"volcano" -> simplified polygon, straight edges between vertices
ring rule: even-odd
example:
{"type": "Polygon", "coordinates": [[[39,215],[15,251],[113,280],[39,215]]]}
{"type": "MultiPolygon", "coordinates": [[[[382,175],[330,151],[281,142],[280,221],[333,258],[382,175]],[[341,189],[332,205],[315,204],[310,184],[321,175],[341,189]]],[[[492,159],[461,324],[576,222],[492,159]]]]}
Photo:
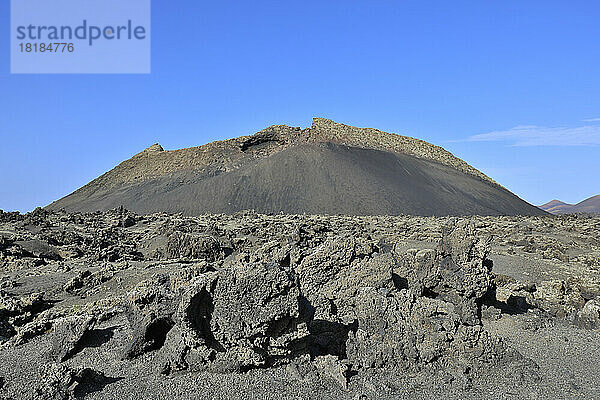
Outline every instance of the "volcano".
{"type": "Polygon", "coordinates": [[[543,205],[539,206],[542,209],[550,213],[559,215],[562,214],[585,213],[589,214],[600,213],[600,195],[596,195],[582,201],[576,204],[570,204],[557,200],[553,200],[543,205]]]}
{"type": "Polygon", "coordinates": [[[467,215],[544,215],[544,211],[524,201],[484,174],[442,148],[418,139],[384,132],[370,128],[358,128],[315,117],[310,128],[303,129],[284,125],[271,126],[253,135],[215,142],[197,147],[168,151],[155,144],[67,196],[49,205],[47,209],[85,212],[102,211],[122,206],[141,214],[163,212],[196,215],[207,213],[232,213],[245,210],[267,213],[344,215],[418,215],[422,216],[467,215]]]}

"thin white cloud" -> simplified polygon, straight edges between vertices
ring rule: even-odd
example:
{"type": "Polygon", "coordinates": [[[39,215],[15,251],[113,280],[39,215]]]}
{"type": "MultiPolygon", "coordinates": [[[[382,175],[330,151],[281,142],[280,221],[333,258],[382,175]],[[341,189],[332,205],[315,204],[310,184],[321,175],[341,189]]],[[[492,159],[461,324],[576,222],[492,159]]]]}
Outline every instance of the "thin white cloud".
{"type": "Polygon", "coordinates": [[[600,122],[600,118],[590,118],[588,119],[581,120],[584,122],[600,122]]]}
{"type": "Polygon", "coordinates": [[[490,142],[507,142],[514,146],[575,146],[600,145],[600,126],[564,127],[554,127],[554,128],[535,126],[518,126],[508,130],[492,132],[474,135],[468,138],[467,141],[490,142]]]}

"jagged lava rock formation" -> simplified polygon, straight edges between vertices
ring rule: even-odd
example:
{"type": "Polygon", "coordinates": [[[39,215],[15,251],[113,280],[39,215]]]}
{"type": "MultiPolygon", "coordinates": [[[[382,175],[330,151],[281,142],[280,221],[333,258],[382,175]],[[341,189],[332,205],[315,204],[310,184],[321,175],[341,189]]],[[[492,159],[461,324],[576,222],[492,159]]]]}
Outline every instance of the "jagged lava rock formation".
{"type": "MultiPolygon", "coordinates": [[[[0,366],[0,376],[5,377],[9,393],[23,392],[23,398],[67,399],[117,386],[123,375],[138,374],[139,367],[156,382],[185,373],[237,374],[266,369],[282,370],[292,378],[347,391],[352,376],[387,371],[440,374],[462,385],[496,367],[519,370],[536,382],[537,366],[482,328],[481,304],[493,285],[489,237],[477,235],[472,221],[449,220],[443,225],[438,245],[431,249],[404,249],[382,232],[393,233],[384,222],[375,236],[369,220],[290,216],[267,217],[251,213],[231,217],[215,216],[199,220],[161,215],[140,217],[121,209],[102,214],[54,214],[40,210],[26,216],[0,212],[0,258],[3,274],[0,283],[0,354],[7,364],[15,354],[26,350],[23,366],[0,366]],[[39,366],[39,386],[29,385],[22,370],[32,363],[39,366]],[[97,349],[102,355],[89,357],[88,350],[97,349]],[[33,348],[48,348],[41,355],[33,348]]],[[[132,386],[117,389],[121,396],[139,398],[132,386]]]]}
{"type": "Polygon", "coordinates": [[[85,211],[108,210],[122,205],[138,213],[168,212],[195,215],[206,213],[228,213],[251,209],[261,212],[364,215],[541,215],[545,212],[522,200],[482,173],[442,148],[417,139],[383,132],[374,129],[353,127],[316,117],[310,128],[302,129],[283,125],[273,126],[253,135],[208,144],[198,147],[169,151],[156,144],[138,154],[71,194],[47,206],[49,210],[85,211]]]}
{"type": "Polygon", "coordinates": [[[600,327],[600,219],[584,216],[435,218],[431,217],[263,215],[250,212],[192,217],[163,214],[140,216],[122,209],[89,214],[37,211],[26,215],[0,212],[0,360],[0,397],[25,399],[118,398],[231,398],[341,398],[393,399],[410,397],[497,398],[507,392],[523,394],[522,398],[565,397],[574,386],[585,398],[596,392],[599,379],[592,371],[600,344],[597,332],[580,330],[600,327]]]}

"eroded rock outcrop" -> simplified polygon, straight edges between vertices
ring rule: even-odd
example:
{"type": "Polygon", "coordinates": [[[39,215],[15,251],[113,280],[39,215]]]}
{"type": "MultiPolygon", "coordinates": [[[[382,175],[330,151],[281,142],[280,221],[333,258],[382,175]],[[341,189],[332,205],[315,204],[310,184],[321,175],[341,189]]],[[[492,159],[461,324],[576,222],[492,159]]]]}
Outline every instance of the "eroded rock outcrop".
{"type": "Polygon", "coordinates": [[[482,300],[492,285],[491,263],[488,259],[489,239],[476,237],[472,223],[451,221],[436,249],[417,252],[410,249],[406,254],[383,253],[370,237],[331,237],[302,257],[280,257],[274,262],[248,262],[239,259],[219,269],[201,273],[186,284],[173,285],[169,276],[163,275],[141,285],[129,295],[129,317],[134,337],[126,353],[126,357],[135,357],[149,351],[160,349],[157,356],[158,369],[165,374],[184,369],[226,372],[268,367],[300,360],[318,360],[321,370],[334,371],[338,379],[346,369],[385,368],[416,369],[430,366],[449,368],[464,374],[494,360],[512,361],[522,359],[517,353],[509,352],[501,341],[490,336],[481,325],[480,310],[482,300]]]}
{"type": "Polygon", "coordinates": [[[491,281],[491,264],[487,257],[489,250],[489,239],[475,237],[473,225],[464,222],[452,222],[444,231],[442,239],[436,250],[410,250],[401,256],[393,271],[396,290],[381,288],[365,287],[360,290],[355,300],[358,325],[357,333],[351,333],[348,345],[349,358],[354,364],[364,367],[394,367],[409,368],[434,362],[466,371],[494,357],[502,358],[505,348],[482,329],[479,310],[482,299],[489,289],[491,281]]]}
{"type": "Polygon", "coordinates": [[[299,289],[293,272],[275,263],[259,263],[255,264],[241,264],[234,267],[206,273],[194,278],[189,284],[176,289],[177,293],[171,290],[169,282],[163,279],[156,295],[135,298],[134,304],[145,304],[144,308],[138,309],[131,319],[135,334],[128,355],[134,356],[164,344],[159,356],[160,370],[166,373],[181,369],[223,371],[238,371],[251,368],[270,366],[290,356],[294,350],[294,343],[308,334],[300,319],[299,298],[299,289]],[[148,333],[154,330],[162,334],[160,343],[148,333]],[[149,297],[152,302],[148,305],[149,297]]]}
{"type": "Polygon", "coordinates": [[[44,298],[43,293],[34,293],[26,296],[18,297],[9,296],[6,292],[0,290],[0,344],[4,341],[12,337],[16,334],[19,327],[23,326],[30,322],[37,315],[49,307],[49,303],[44,298]]]}
{"type": "Polygon", "coordinates": [[[80,316],[72,316],[61,318],[54,323],[54,337],[52,354],[56,361],[60,362],[64,361],[76,353],[80,348],[84,337],[94,326],[97,320],[95,316],[91,315],[84,315],[80,316]]]}
{"type": "Polygon", "coordinates": [[[50,364],[43,373],[36,390],[36,399],[43,400],[65,400],[81,398],[86,394],[100,389],[115,379],[108,378],[102,373],[89,368],[79,368],[73,369],[61,364],[50,364]]]}

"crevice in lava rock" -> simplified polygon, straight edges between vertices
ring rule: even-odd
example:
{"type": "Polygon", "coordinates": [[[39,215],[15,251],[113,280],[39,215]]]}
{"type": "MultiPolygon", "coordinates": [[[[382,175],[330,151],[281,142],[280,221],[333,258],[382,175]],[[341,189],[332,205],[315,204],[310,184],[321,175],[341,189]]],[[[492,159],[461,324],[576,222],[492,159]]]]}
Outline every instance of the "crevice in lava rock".
{"type": "Polygon", "coordinates": [[[213,300],[211,295],[206,289],[202,289],[200,292],[193,296],[187,309],[186,310],[186,317],[191,322],[193,329],[197,332],[199,336],[205,340],[206,346],[219,352],[224,352],[225,348],[216,340],[212,331],[210,323],[214,309],[213,300]]]}

